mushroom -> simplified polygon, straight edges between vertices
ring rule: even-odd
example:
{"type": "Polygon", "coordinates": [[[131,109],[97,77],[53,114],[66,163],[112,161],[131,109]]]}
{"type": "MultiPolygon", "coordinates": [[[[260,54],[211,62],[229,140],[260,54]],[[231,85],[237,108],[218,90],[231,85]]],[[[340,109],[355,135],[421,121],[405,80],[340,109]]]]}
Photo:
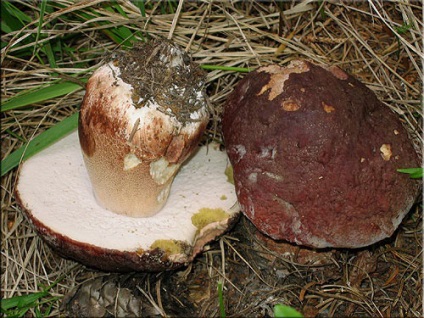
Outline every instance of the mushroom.
{"type": "Polygon", "coordinates": [[[204,90],[205,74],[180,47],[167,40],[155,40],[135,47],[131,50],[117,53],[112,60],[95,71],[88,81],[79,119],[78,133],[74,133],[27,161],[21,166],[16,193],[17,199],[37,231],[59,254],[103,270],[112,271],[144,270],[153,271],[177,268],[190,262],[203,249],[204,245],[231,227],[237,219],[239,211],[233,184],[229,183],[226,175],[227,155],[214,143],[196,150],[209,118],[206,95],[204,90]]]}
{"type": "Polygon", "coordinates": [[[397,172],[398,168],[419,166],[418,157],[406,131],[396,115],[377,98],[374,93],[363,84],[337,67],[331,66],[319,66],[305,60],[295,60],[285,67],[274,65],[261,67],[241,80],[226,101],[222,126],[226,147],[233,169],[236,192],[242,211],[260,231],[276,240],[283,240],[314,248],[338,247],[343,248],[356,248],[370,245],[392,235],[415,201],[421,186],[419,182],[397,172]]]}
{"type": "Polygon", "coordinates": [[[81,108],[79,126],[79,135],[85,163],[92,183],[96,199],[105,208],[116,213],[137,217],[149,217],[160,211],[167,199],[173,179],[181,165],[190,155],[197,146],[209,120],[208,107],[204,88],[205,74],[178,45],[166,40],[152,40],[127,51],[116,53],[112,60],[95,71],[88,81],[84,98],[81,108]]]}
{"type": "Polygon", "coordinates": [[[229,229],[237,220],[239,215],[234,186],[228,181],[225,172],[228,160],[226,153],[219,150],[219,145],[214,143],[202,147],[188,160],[182,166],[175,178],[168,200],[160,212],[151,217],[137,218],[112,212],[100,206],[93,195],[91,182],[85,167],[78,139],[78,134],[74,132],[21,164],[16,192],[16,197],[29,220],[43,239],[61,255],[78,261],[86,265],[108,271],[157,271],[178,268],[192,261],[195,256],[202,251],[206,244],[229,229]]]}

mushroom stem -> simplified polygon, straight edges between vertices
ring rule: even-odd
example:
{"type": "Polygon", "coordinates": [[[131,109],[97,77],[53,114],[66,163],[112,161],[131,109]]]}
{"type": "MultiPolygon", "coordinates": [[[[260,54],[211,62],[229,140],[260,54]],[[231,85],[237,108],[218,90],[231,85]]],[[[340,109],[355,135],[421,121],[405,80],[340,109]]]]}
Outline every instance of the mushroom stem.
{"type": "Polygon", "coordinates": [[[166,202],[172,182],[180,166],[190,155],[197,146],[209,120],[206,97],[204,89],[205,74],[180,47],[167,40],[156,40],[145,44],[135,46],[132,50],[120,53],[111,61],[97,70],[88,81],[85,95],[81,108],[79,127],[79,136],[84,159],[97,200],[101,206],[114,212],[134,217],[147,217],[156,214],[166,202]]]}

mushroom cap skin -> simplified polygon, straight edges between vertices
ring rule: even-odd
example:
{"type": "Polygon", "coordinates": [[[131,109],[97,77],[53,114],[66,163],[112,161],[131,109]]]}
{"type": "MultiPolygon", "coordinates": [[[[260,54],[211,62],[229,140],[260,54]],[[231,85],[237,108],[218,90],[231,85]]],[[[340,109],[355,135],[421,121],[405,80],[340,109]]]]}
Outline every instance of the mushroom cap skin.
{"type": "Polygon", "coordinates": [[[178,45],[166,40],[153,40],[123,52],[118,52],[111,61],[97,69],[90,78],[86,86],[86,91],[81,107],[79,122],[79,135],[85,163],[99,204],[111,211],[135,217],[148,217],[158,212],[166,202],[173,179],[181,165],[197,147],[209,120],[207,98],[204,89],[206,75],[178,45]]]}
{"type": "Polygon", "coordinates": [[[167,202],[160,212],[149,218],[136,218],[111,212],[98,205],[92,191],[92,186],[85,168],[78,140],[78,134],[74,132],[23,163],[20,169],[16,191],[16,197],[25,214],[40,236],[60,255],[80,262],[88,266],[107,271],[119,272],[136,271],[158,271],[174,269],[188,264],[201,252],[206,244],[231,228],[240,216],[234,185],[227,181],[225,170],[228,163],[228,158],[225,152],[219,150],[219,145],[215,144],[200,147],[183,165],[176,177],[167,202]]]}
{"type": "Polygon", "coordinates": [[[342,248],[355,248],[367,246],[392,235],[415,201],[422,183],[396,171],[400,168],[419,166],[420,162],[406,131],[396,115],[380,102],[372,91],[363,84],[337,67],[319,66],[305,60],[295,60],[285,67],[270,65],[260,68],[244,77],[227,99],[223,116],[223,134],[227,151],[232,165],[237,196],[243,212],[259,230],[276,240],[284,240],[301,245],[317,248],[337,247],[342,248]]]}

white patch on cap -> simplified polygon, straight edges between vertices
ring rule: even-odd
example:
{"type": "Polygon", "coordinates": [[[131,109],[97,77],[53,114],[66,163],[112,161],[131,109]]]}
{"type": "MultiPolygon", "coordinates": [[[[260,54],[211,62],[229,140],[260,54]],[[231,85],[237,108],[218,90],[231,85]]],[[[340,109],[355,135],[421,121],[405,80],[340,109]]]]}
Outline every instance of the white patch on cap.
{"type": "Polygon", "coordinates": [[[181,165],[177,164],[171,164],[163,157],[159,159],[150,163],[150,174],[152,178],[156,183],[161,185],[167,183],[175,174],[181,165]]]}
{"type": "Polygon", "coordinates": [[[269,172],[265,171],[267,172],[263,172],[264,175],[272,179],[279,181],[283,180],[283,177],[280,175],[279,175],[269,172]]]}
{"type": "Polygon", "coordinates": [[[247,152],[245,146],[243,145],[236,145],[232,147],[234,150],[237,156],[237,160],[236,161],[238,162],[243,159],[243,158],[247,152]]]}
{"type": "Polygon", "coordinates": [[[270,65],[259,68],[257,72],[265,72],[271,75],[268,83],[264,85],[259,93],[257,93],[258,96],[268,91],[269,91],[268,99],[272,100],[281,94],[284,90],[284,85],[286,80],[288,80],[290,74],[295,73],[303,73],[310,70],[305,62],[300,60],[296,60],[291,62],[288,66],[284,67],[276,65],[270,65]]]}
{"type": "Polygon", "coordinates": [[[392,155],[391,145],[389,144],[383,144],[380,148],[381,156],[385,161],[389,161],[392,155]]]}
{"type": "Polygon", "coordinates": [[[167,186],[163,189],[162,189],[157,198],[157,201],[160,203],[164,202],[167,198],[168,198],[171,186],[171,184],[170,184],[167,186]]]}
{"type": "Polygon", "coordinates": [[[259,155],[259,158],[269,158],[273,160],[274,160],[275,156],[277,153],[276,146],[268,146],[266,147],[261,147],[261,151],[259,155]]]}
{"type": "Polygon", "coordinates": [[[132,153],[128,153],[124,158],[124,166],[123,170],[126,171],[136,167],[137,166],[142,162],[135,154],[132,153]]]}
{"type": "Polygon", "coordinates": [[[250,174],[249,173],[248,180],[252,183],[256,183],[257,181],[257,173],[255,172],[250,174]]]}

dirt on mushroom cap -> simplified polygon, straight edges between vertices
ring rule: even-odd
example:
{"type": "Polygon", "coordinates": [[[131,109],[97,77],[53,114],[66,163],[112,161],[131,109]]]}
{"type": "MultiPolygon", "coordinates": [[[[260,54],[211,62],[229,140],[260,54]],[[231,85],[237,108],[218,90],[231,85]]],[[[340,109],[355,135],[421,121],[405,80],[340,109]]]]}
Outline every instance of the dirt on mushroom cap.
{"type": "Polygon", "coordinates": [[[132,97],[135,107],[139,108],[154,100],[159,106],[158,110],[176,117],[179,121],[184,122],[196,121],[192,114],[199,110],[204,106],[201,99],[197,94],[203,94],[203,87],[206,81],[206,74],[197,64],[193,62],[190,56],[174,43],[165,39],[155,40],[144,43],[135,45],[133,49],[128,51],[123,51],[115,53],[114,65],[120,67],[122,80],[132,85],[134,89],[132,97]]]}

